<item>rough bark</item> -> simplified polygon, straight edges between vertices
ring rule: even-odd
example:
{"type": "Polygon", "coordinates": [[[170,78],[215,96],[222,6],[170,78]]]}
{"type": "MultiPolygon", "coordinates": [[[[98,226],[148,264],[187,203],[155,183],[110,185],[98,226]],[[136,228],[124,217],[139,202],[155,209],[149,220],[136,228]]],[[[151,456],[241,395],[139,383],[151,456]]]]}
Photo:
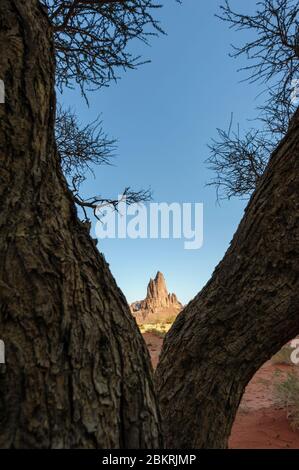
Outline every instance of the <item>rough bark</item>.
{"type": "Polygon", "coordinates": [[[236,412],[245,387],[259,367],[288,341],[299,333],[299,135],[299,111],[297,111],[289,131],[272,156],[268,166],[247,208],[243,219],[222,262],[217,267],[210,281],[178,317],[172,328],[166,337],[156,375],[157,391],[162,414],[163,432],[167,447],[190,448],[222,448],[226,447],[236,412]]]}
{"type": "Polygon", "coordinates": [[[51,29],[45,12],[37,0],[0,0],[0,78],[6,82],[6,103],[0,105],[0,163],[1,167],[0,192],[1,207],[0,216],[0,336],[6,346],[6,365],[0,368],[0,448],[95,448],[158,447],[160,442],[159,422],[153,389],[151,368],[147,350],[123,295],[118,288],[105,261],[95,247],[88,233],[77,217],[73,202],[61,172],[55,148],[53,128],[55,111],[54,76],[54,54],[51,29]]]}

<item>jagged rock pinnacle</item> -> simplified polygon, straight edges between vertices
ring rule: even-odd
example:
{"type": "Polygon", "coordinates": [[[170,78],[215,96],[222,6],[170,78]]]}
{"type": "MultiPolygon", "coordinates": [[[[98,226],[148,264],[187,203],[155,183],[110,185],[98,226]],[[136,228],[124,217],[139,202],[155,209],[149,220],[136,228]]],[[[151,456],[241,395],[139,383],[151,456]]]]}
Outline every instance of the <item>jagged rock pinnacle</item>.
{"type": "Polygon", "coordinates": [[[159,270],[154,279],[151,278],[147,287],[147,295],[144,300],[135,302],[131,305],[131,310],[138,323],[150,323],[167,321],[169,319],[173,319],[179,312],[183,306],[178,300],[175,294],[169,294],[167,288],[164,276],[159,270]]]}

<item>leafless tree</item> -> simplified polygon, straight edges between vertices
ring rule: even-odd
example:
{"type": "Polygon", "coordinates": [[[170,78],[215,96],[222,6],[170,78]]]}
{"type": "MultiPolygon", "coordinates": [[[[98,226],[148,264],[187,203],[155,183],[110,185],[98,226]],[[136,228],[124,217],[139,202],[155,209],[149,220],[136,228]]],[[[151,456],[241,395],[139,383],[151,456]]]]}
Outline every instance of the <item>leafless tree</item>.
{"type": "Polygon", "coordinates": [[[78,84],[84,93],[87,86],[93,89],[108,85],[111,80],[117,80],[119,71],[130,69],[134,69],[144,61],[138,56],[133,55],[130,51],[128,46],[132,40],[137,39],[145,43],[148,42],[149,37],[163,32],[158,22],[153,16],[152,12],[162,6],[151,0],[130,0],[126,1],[112,0],[42,0],[48,11],[48,15],[54,26],[57,67],[57,83],[59,87],[71,86],[73,82],[78,84]]]}
{"type": "MultiPolygon", "coordinates": [[[[138,56],[134,56],[129,49],[129,45],[134,38],[147,44],[150,37],[164,32],[153,16],[153,12],[163,6],[151,0],[130,0],[126,1],[112,0],[41,0],[53,25],[56,55],[56,83],[60,90],[77,84],[86,99],[88,92],[108,85],[111,80],[116,81],[119,75],[119,71],[134,69],[144,61],[138,56]]],[[[74,112],[58,108],[56,120],[56,138],[61,157],[62,169],[71,183],[70,187],[74,194],[75,200],[81,207],[94,209],[97,202],[117,203],[118,199],[103,198],[99,196],[95,196],[85,201],[79,194],[79,186],[86,178],[87,172],[92,170],[93,166],[109,163],[114,152],[116,141],[107,137],[102,128],[102,122],[98,120],[81,127],[74,112]]],[[[123,194],[128,204],[148,200],[151,196],[151,190],[134,191],[126,187],[123,194]]]]}
{"type": "Polygon", "coordinates": [[[257,3],[257,11],[251,15],[242,14],[233,10],[227,0],[221,8],[221,12],[217,17],[229,23],[231,28],[238,30],[247,30],[255,34],[254,38],[241,46],[233,46],[232,57],[246,56],[250,64],[240,70],[247,72],[247,79],[250,83],[259,82],[267,85],[265,91],[267,95],[264,105],[258,107],[257,130],[250,129],[241,139],[238,132],[229,132],[218,129],[218,139],[213,140],[209,146],[211,155],[207,161],[209,166],[217,175],[211,183],[217,186],[217,194],[221,197],[242,196],[251,194],[266,165],[272,151],[288,130],[290,120],[296,109],[292,96],[294,85],[294,80],[299,79],[299,3],[294,0],[263,0],[257,3]]]}
{"type": "Polygon", "coordinates": [[[75,203],[81,207],[83,211],[85,218],[84,220],[88,223],[90,222],[87,211],[88,209],[92,209],[94,216],[100,221],[104,209],[108,207],[112,208],[117,211],[119,207],[120,203],[125,203],[128,205],[135,204],[139,204],[142,202],[150,201],[152,198],[152,194],[150,189],[146,190],[134,191],[130,187],[126,187],[122,193],[118,198],[111,199],[105,198],[99,195],[86,199],[82,198],[79,193],[78,188],[76,185],[76,181],[73,181],[74,187],[74,197],[75,203]]]}
{"type": "Polygon", "coordinates": [[[134,191],[130,187],[126,187],[122,192],[121,197],[115,198],[105,198],[99,195],[87,199],[80,196],[80,189],[81,185],[86,179],[89,173],[94,174],[94,166],[111,164],[112,159],[116,148],[116,140],[108,137],[103,131],[102,122],[99,117],[91,123],[81,127],[77,115],[70,109],[65,110],[59,105],[56,114],[56,124],[55,128],[56,142],[63,172],[66,176],[76,204],[82,209],[86,221],[90,221],[87,213],[88,209],[92,210],[96,218],[100,218],[102,211],[100,210],[108,205],[117,210],[119,203],[124,202],[129,205],[135,203],[145,202],[151,200],[152,194],[151,189],[134,191]]]}
{"type": "Polygon", "coordinates": [[[291,82],[297,75],[299,71],[299,24],[298,20],[299,10],[299,3],[295,0],[264,0],[257,2],[257,10],[255,14],[251,15],[242,14],[232,10],[227,0],[221,8],[221,14],[216,16],[224,21],[228,22],[231,28],[239,30],[248,30],[255,33],[256,37],[252,40],[247,42],[242,46],[233,46],[233,50],[232,57],[238,57],[244,55],[253,63],[242,69],[249,72],[248,78],[251,82],[258,81],[266,83],[273,80],[272,89],[276,89],[279,93],[285,93],[288,97],[292,85],[291,82]]]}
{"type": "Polygon", "coordinates": [[[229,199],[233,196],[245,197],[255,189],[257,182],[263,173],[267,163],[273,144],[262,131],[253,129],[248,130],[244,135],[240,135],[240,131],[238,126],[237,131],[231,131],[232,119],[228,131],[217,129],[218,135],[209,145],[211,156],[209,160],[209,168],[216,173],[215,178],[208,184],[216,186],[217,194],[217,199],[227,198],[229,199]]]}
{"type": "Polygon", "coordinates": [[[77,116],[70,108],[65,110],[58,105],[56,115],[56,125],[55,127],[56,141],[61,161],[61,165],[65,175],[73,179],[83,181],[87,172],[93,172],[93,165],[109,164],[114,154],[116,147],[116,139],[110,139],[103,131],[102,122],[99,117],[91,123],[84,126],[81,126],[77,116]]]}

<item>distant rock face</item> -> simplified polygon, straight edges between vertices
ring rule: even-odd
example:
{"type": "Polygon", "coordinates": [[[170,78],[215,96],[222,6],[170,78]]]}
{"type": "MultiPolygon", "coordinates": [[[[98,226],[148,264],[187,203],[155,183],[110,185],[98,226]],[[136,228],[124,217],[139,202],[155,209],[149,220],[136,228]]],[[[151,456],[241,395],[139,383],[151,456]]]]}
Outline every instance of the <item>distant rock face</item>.
{"type": "Polygon", "coordinates": [[[172,321],[182,309],[183,305],[178,300],[174,293],[170,294],[167,289],[164,277],[162,273],[159,270],[155,278],[156,279],[150,279],[147,289],[147,295],[144,300],[135,302],[131,305],[131,311],[138,324],[149,323],[154,323],[172,321]]]}

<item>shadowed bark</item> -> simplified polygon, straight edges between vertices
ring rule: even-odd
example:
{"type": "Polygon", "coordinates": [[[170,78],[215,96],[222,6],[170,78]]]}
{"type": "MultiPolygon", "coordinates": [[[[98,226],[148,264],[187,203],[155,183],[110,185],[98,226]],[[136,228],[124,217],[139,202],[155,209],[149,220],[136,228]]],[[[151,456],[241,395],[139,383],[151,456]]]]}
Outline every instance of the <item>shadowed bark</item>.
{"type": "Polygon", "coordinates": [[[250,201],[240,225],[224,258],[215,271],[210,281],[179,315],[166,337],[157,370],[156,381],[161,410],[165,443],[167,448],[226,448],[234,418],[245,387],[259,367],[287,342],[299,333],[299,111],[297,111],[286,136],[273,154],[264,175],[250,201]]]}
{"type": "Polygon", "coordinates": [[[0,201],[0,336],[6,346],[6,365],[0,368],[0,448],[76,448],[158,447],[160,443],[159,422],[152,382],[152,373],[147,350],[123,295],[118,288],[103,257],[96,249],[87,231],[77,218],[73,201],[59,166],[54,139],[55,100],[54,87],[54,53],[51,28],[45,12],[37,0],[0,0],[0,78],[4,80],[6,88],[6,102],[0,105],[0,201]]]}

